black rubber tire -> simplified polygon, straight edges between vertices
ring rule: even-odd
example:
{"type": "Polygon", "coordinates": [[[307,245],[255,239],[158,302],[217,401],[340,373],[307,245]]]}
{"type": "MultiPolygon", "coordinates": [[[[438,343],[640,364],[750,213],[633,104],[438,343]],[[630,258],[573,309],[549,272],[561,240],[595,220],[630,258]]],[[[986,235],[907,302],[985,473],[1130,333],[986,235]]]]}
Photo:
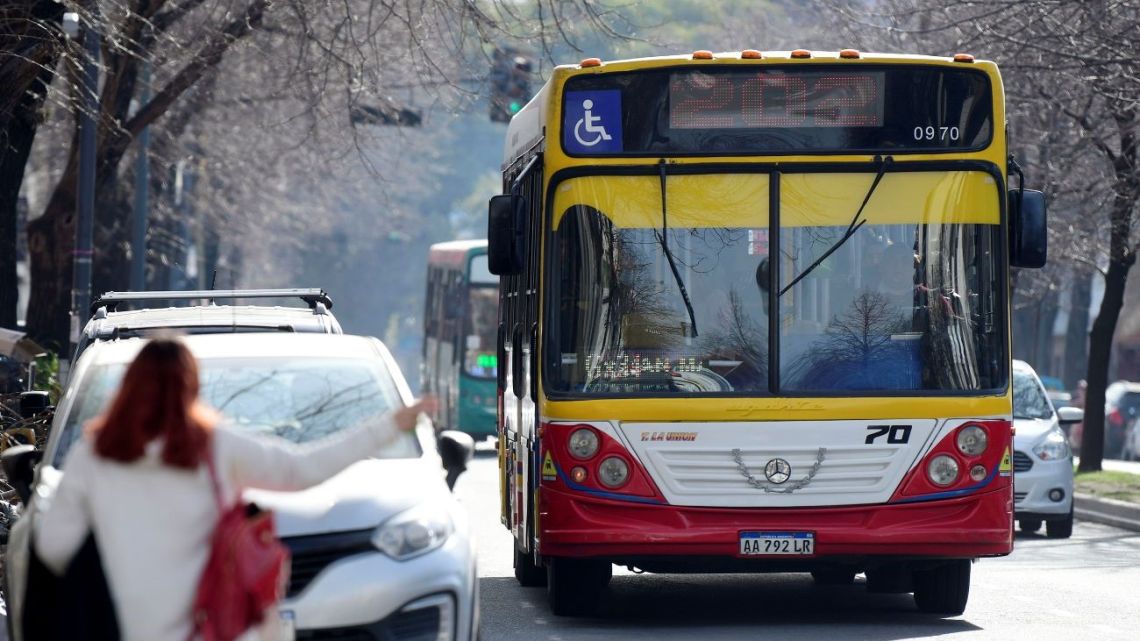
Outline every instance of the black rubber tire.
{"type": "Polygon", "coordinates": [[[1020,519],[1018,522],[1019,527],[1022,532],[1029,533],[1035,533],[1039,531],[1042,525],[1042,520],[1038,519],[1020,519]]]}
{"type": "Polygon", "coordinates": [[[967,559],[951,561],[933,568],[914,572],[914,598],[917,608],[922,612],[956,617],[964,612],[969,597],[971,570],[971,561],[967,559]]]}
{"type": "Polygon", "coordinates": [[[810,572],[815,584],[823,586],[832,586],[853,585],[856,574],[856,570],[850,570],[833,568],[831,569],[817,570],[810,572]]]}
{"type": "Polygon", "coordinates": [[[521,552],[516,545],[514,553],[514,568],[515,578],[522,587],[544,587],[547,583],[547,569],[544,567],[535,563],[533,554],[521,552]]]}
{"type": "Polygon", "coordinates": [[[612,576],[612,564],[602,561],[556,558],[548,559],[547,572],[547,588],[548,600],[552,613],[558,616],[583,616],[593,614],[600,604],[602,593],[612,576]]]}
{"type": "Polygon", "coordinates": [[[1053,539],[1062,539],[1071,537],[1073,529],[1074,517],[1072,508],[1069,514],[1064,519],[1047,521],[1045,525],[1047,537],[1053,539]]]}

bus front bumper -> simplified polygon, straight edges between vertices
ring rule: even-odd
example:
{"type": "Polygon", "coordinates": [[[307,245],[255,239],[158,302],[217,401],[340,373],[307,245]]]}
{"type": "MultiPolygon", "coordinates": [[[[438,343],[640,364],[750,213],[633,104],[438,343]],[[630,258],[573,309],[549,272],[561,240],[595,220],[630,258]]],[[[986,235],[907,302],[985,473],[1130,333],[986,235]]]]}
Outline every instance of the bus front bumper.
{"type": "MultiPolygon", "coordinates": [[[[811,532],[816,540],[814,554],[805,560],[819,561],[890,557],[915,559],[966,558],[1009,555],[1013,547],[1013,496],[1010,488],[949,499],[914,503],[817,508],[761,509],[685,507],[636,503],[586,496],[576,492],[546,487],[540,491],[539,552],[545,557],[604,558],[619,562],[640,557],[666,557],[681,556],[739,558],[741,531],[811,532]]],[[[746,561],[789,560],[769,557],[746,557],[746,561]]]]}

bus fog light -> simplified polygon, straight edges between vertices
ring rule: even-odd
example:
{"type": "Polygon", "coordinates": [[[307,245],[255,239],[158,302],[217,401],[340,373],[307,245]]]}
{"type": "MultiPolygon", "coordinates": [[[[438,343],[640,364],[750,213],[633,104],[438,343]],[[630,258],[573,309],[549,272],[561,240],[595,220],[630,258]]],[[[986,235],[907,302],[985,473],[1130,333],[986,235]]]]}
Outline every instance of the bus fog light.
{"type": "Polygon", "coordinates": [[[953,457],[946,455],[940,455],[933,458],[928,465],[927,475],[933,484],[944,487],[951,485],[957,479],[959,471],[959,466],[957,462],[953,457]]]}
{"type": "Polygon", "coordinates": [[[973,481],[978,482],[983,481],[986,477],[987,473],[986,468],[982,465],[976,465],[971,468],[970,473],[970,477],[973,481]]]}
{"type": "Polygon", "coordinates": [[[571,479],[576,483],[583,483],[588,477],[588,473],[585,467],[577,466],[571,469],[571,479]]]}
{"type": "Polygon", "coordinates": [[[1054,488],[1049,492],[1048,496],[1051,501],[1056,502],[1061,502],[1065,498],[1065,494],[1064,490],[1058,488],[1054,488]]]}
{"type": "Polygon", "coordinates": [[[599,479],[602,484],[611,488],[616,488],[625,484],[629,478],[629,468],[626,462],[622,459],[618,457],[610,457],[603,460],[598,468],[599,479]]]}
{"type": "Polygon", "coordinates": [[[597,452],[599,448],[599,439],[596,433],[592,429],[586,428],[580,428],[570,434],[568,446],[571,454],[576,458],[584,460],[593,457],[597,452]]]}
{"type": "Polygon", "coordinates": [[[987,446],[987,435],[984,429],[975,425],[971,425],[960,430],[957,435],[957,445],[960,452],[965,455],[970,456],[977,456],[983,453],[987,446]]]}

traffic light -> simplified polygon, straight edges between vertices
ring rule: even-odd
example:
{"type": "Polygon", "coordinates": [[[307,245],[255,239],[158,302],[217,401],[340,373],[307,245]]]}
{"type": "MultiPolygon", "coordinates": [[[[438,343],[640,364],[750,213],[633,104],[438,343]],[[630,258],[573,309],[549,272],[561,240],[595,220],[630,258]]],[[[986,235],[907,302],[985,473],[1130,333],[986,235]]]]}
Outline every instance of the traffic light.
{"type": "Polygon", "coordinates": [[[502,47],[494,50],[490,75],[491,94],[490,101],[490,119],[495,122],[508,122],[531,99],[531,82],[533,65],[530,57],[518,49],[511,47],[502,47]]]}

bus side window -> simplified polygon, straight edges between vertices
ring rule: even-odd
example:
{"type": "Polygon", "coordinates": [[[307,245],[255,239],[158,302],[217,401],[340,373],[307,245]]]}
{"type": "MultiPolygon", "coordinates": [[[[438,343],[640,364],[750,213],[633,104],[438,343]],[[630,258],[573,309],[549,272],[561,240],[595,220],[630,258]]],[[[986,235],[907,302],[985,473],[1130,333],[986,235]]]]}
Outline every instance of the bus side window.
{"type": "Polygon", "coordinates": [[[496,348],[497,361],[498,366],[496,371],[497,385],[500,390],[505,389],[506,381],[505,382],[506,362],[505,337],[506,333],[504,322],[500,322],[497,329],[496,348]]]}
{"type": "Polygon", "coordinates": [[[522,323],[515,323],[512,335],[512,344],[514,348],[512,351],[512,379],[511,383],[516,397],[521,398],[525,393],[523,382],[524,375],[522,366],[524,333],[522,323]]]}

